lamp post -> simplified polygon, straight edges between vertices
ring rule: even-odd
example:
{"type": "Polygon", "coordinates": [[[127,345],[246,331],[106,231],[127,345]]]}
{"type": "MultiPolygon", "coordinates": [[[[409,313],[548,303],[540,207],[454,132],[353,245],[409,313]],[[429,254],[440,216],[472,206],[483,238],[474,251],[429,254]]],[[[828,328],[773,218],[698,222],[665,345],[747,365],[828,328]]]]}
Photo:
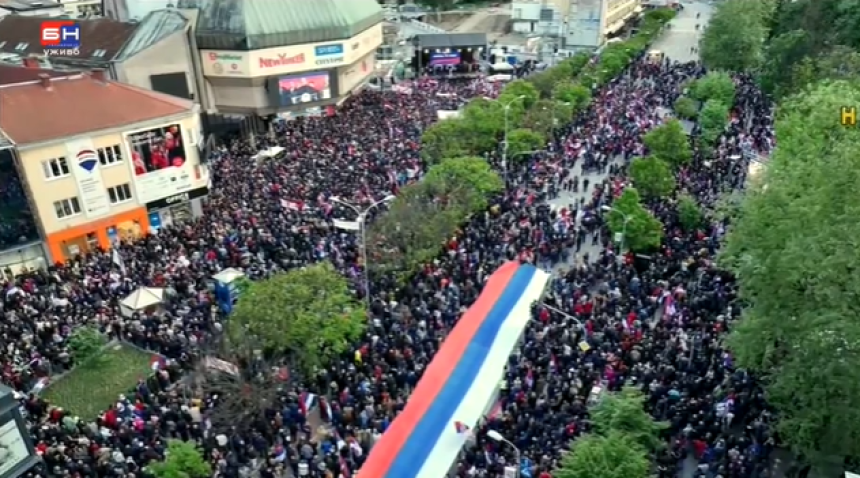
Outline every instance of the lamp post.
{"type": "Polygon", "coordinates": [[[507,170],[508,172],[507,163],[508,142],[509,122],[509,111],[513,103],[525,99],[525,95],[520,95],[503,104],[504,120],[504,140],[502,157],[504,176],[505,184],[507,184],[507,170]]]}
{"type": "Polygon", "coordinates": [[[507,439],[496,430],[490,430],[486,433],[488,437],[493,440],[500,443],[504,443],[510,446],[514,449],[515,453],[515,468],[516,472],[515,476],[518,478],[521,474],[521,453],[518,447],[507,439]]]}
{"type": "Polygon", "coordinates": [[[364,260],[364,268],[363,281],[368,318],[369,317],[371,305],[369,270],[369,258],[367,254],[367,216],[373,209],[382,204],[389,202],[396,197],[392,195],[389,195],[371,204],[363,210],[356,206],[337,197],[332,197],[331,201],[347,207],[352,210],[357,214],[357,222],[361,232],[361,253],[364,260]]]}
{"type": "Polygon", "coordinates": [[[541,301],[540,306],[544,307],[547,309],[557,313],[570,320],[574,321],[579,329],[583,328],[582,322],[578,318],[555,307],[547,304],[541,301]]]}
{"type": "Polygon", "coordinates": [[[623,224],[620,243],[619,246],[619,255],[618,253],[619,260],[623,260],[623,252],[625,247],[626,241],[626,236],[627,226],[630,220],[630,216],[619,210],[611,207],[612,206],[604,205],[601,209],[606,212],[613,212],[617,213],[621,215],[623,219],[623,224]]]}

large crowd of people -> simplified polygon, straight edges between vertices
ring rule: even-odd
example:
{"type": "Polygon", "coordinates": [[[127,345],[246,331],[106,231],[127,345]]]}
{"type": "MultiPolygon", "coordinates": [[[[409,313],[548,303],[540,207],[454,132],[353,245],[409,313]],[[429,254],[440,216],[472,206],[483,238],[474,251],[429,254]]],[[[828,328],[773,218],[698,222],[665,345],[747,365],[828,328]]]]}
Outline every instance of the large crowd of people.
{"type": "MultiPolygon", "coordinates": [[[[738,315],[732,278],[714,267],[713,258],[726,225],[714,222],[694,232],[682,230],[671,199],[655,204],[652,210],[667,228],[662,248],[646,256],[620,256],[604,226],[604,209],[627,183],[624,174],[627,159],[645,153],[641,134],[661,123],[660,107],[673,104],[685,81],[704,73],[698,65],[638,62],[596,94],[592,108],[555,132],[547,151],[507,171],[507,190],[485,214],[477,216],[450,244],[451,251],[416,274],[404,289],[382,279],[372,284],[371,326],[352,352],[303,386],[284,391],[280,408],[272,408],[269,422],[254,427],[218,428],[208,418],[220,397],[181,392],[175,386],[201,345],[218,337],[224,319],[213,306],[207,279],[226,267],[239,267],[253,279],[326,259],[345,271],[361,269],[357,236],[331,228],[331,220],[354,215],[332,197],[359,205],[382,199],[421,175],[420,134],[444,110],[455,110],[471,98],[496,95],[499,86],[480,79],[421,79],[385,92],[364,91],[347,101],[333,116],[296,119],[276,126],[274,135],[258,136],[253,149],[247,139],[233,138],[217,151],[210,165],[213,185],[203,218],[165,228],[143,240],[120,245],[121,272],[110,250],[97,252],[6,282],[0,298],[0,358],[4,382],[19,391],[36,448],[44,460],[32,475],[135,476],[149,462],[162,456],[169,438],[198,441],[218,476],[239,476],[254,469],[262,476],[350,477],[362,464],[374,442],[394,418],[461,311],[475,300],[486,277],[505,260],[524,260],[546,267],[568,264],[554,279],[545,303],[566,314],[538,305],[523,346],[511,359],[500,402],[461,455],[457,476],[499,477],[513,461],[513,451],[486,438],[490,428],[509,438],[531,462],[530,476],[548,478],[570,440],[588,429],[588,396],[596,385],[610,391],[633,385],[646,392],[648,411],[671,426],[664,434],[669,444],[659,457],[660,476],[671,476],[690,453],[700,462],[699,473],[744,478],[761,475],[774,440],[768,427],[769,413],[752,378],[732,367],[732,355],[721,348],[720,339],[738,315]],[[95,324],[109,336],[167,356],[169,366],[130,388],[95,421],[85,421],[44,401],[37,392],[49,378],[73,366],[67,338],[81,324],[95,324]],[[122,318],[117,302],[139,286],[167,287],[170,297],[161,313],[122,318]],[[587,194],[560,211],[544,202],[574,188],[587,194]],[[286,149],[279,157],[252,160],[258,149],[277,145],[286,149]],[[328,398],[312,412],[304,405],[309,392],[328,398]],[[582,253],[585,243],[599,245],[600,254],[582,253]]],[[[763,152],[773,144],[767,104],[749,80],[738,77],[739,106],[712,159],[699,155],[678,174],[678,186],[707,206],[729,189],[742,187],[745,174],[743,149],[753,147],[763,152]]]]}

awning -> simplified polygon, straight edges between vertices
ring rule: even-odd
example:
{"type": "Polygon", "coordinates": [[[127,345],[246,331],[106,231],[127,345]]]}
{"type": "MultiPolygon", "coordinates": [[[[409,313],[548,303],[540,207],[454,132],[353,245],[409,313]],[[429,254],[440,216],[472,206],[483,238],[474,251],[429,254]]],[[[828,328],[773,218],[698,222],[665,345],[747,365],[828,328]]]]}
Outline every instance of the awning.
{"type": "Polygon", "coordinates": [[[604,30],[604,35],[611,35],[621,30],[625,25],[625,21],[621,19],[621,21],[616,22],[609,26],[604,30]]]}

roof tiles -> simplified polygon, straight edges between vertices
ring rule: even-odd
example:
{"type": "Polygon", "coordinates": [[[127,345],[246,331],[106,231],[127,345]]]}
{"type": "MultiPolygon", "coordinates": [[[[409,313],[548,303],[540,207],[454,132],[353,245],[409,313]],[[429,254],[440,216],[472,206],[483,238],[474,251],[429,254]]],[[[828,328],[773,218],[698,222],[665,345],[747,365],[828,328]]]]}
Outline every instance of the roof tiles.
{"type": "Polygon", "coordinates": [[[4,86],[0,86],[0,129],[13,141],[19,145],[31,144],[148,121],[192,111],[193,102],[115,82],[98,80],[94,75],[84,74],[60,78],[50,78],[46,75],[35,82],[4,86]]]}

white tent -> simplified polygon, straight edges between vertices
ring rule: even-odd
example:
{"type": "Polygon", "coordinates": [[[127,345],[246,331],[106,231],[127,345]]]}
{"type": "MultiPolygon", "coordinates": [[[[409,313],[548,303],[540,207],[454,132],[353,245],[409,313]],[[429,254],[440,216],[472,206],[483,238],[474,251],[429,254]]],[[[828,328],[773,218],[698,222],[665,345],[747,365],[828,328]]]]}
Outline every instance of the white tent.
{"type": "Polygon", "coordinates": [[[500,62],[500,63],[493,64],[490,68],[492,71],[496,72],[500,72],[504,71],[509,72],[514,70],[514,66],[504,62],[500,62]]]}
{"type": "Polygon", "coordinates": [[[261,160],[270,158],[276,156],[286,149],[282,147],[277,146],[266,149],[259,151],[256,155],[251,158],[254,160],[261,160]]]}
{"type": "Polygon", "coordinates": [[[212,279],[218,282],[225,284],[229,284],[240,278],[245,277],[245,274],[241,270],[234,268],[227,268],[212,276],[212,279]]]}
{"type": "Polygon", "coordinates": [[[120,302],[121,311],[124,316],[131,316],[134,312],[145,309],[158,306],[162,304],[164,299],[164,288],[140,287],[120,302]]]}

